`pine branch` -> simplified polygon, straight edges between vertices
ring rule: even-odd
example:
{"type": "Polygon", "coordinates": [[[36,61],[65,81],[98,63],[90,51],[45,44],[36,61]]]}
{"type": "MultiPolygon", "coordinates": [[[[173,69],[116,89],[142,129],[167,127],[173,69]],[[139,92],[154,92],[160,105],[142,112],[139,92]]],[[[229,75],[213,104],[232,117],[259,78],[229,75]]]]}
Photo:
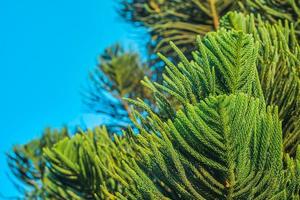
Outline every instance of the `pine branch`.
{"type": "Polygon", "coordinates": [[[67,129],[63,129],[59,132],[55,130],[54,132],[47,128],[41,138],[32,141],[24,145],[20,146],[18,145],[14,146],[12,152],[7,153],[7,161],[12,173],[18,180],[17,187],[22,187],[24,191],[24,199],[35,199],[44,198],[46,193],[44,188],[43,181],[44,180],[46,171],[45,170],[46,163],[43,157],[43,147],[50,147],[63,138],[68,137],[67,129]]]}
{"type": "Polygon", "coordinates": [[[157,107],[148,106],[142,99],[129,100],[142,110],[133,110],[134,122],[140,134],[135,135],[130,130],[128,138],[114,137],[112,141],[105,129],[97,129],[84,134],[78,134],[71,139],[67,138],[61,141],[51,148],[46,148],[45,153],[48,163],[48,183],[44,182],[49,193],[60,199],[247,199],[299,199],[300,184],[299,147],[295,159],[283,154],[282,129],[277,106],[266,106],[258,74],[257,60],[259,56],[260,47],[252,35],[233,30],[229,31],[223,29],[217,32],[210,33],[202,39],[197,40],[198,50],[193,53],[195,59],[190,62],[174,44],[171,45],[181,60],[178,64],[174,64],[161,55],[167,66],[163,84],[154,83],[146,79],[143,83],[151,89],[155,97],[157,107]]]}
{"type": "Polygon", "coordinates": [[[253,34],[255,40],[261,44],[258,60],[259,77],[265,98],[268,105],[277,105],[279,108],[279,116],[282,121],[283,127],[283,143],[285,151],[291,155],[295,155],[297,147],[300,143],[300,70],[299,65],[300,49],[293,25],[286,21],[283,26],[282,22],[272,25],[263,21],[260,16],[256,17],[253,15],[246,16],[238,13],[229,13],[222,19],[221,26],[227,29],[241,30],[247,33],[253,34]]]}
{"type": "MultiPolygon", "coordinates": [[[[138,126],[140,134],[136,136],[137,145],[139,150],[135,161],[126,161],[127,172],[136,184],[129,185],[128,191],[144,199],[263,199],[299,199],[299,181],[298,152],[295,160],[288,157],[288,167],[284,169],[283,162],[282,132],[277,107],[266,106],[263,98],[254,91],[259,91],[260,83],[256,81],[256,76],[247,74],[245,80],[239,78],[246,72],[251,74],[257,74],[257,70],[254,64],[257,55],[249,52],[257,52],[258,46],[254,45],[252,36],[241,32],[223,30],[205,37],[202,41],[198,40],[200,51],[199,55],[195,61],[187,62],[186,58],[175,48],[182,62],[175,66],[167,60],[164,60],[175,75],[168,73],[164,78],[164,86],[154,85],[148,81],[148,85],[156,93],[164,94],[159,91],[164,91],[175,96],[183,106],[175,111],[177,115],[167,120],[160,118],[159,111],[155,112],[140,100],[131,102],[147,111],[148,117],[136,114],[136,118],[142,123],[138,126]],[[195,71],[200,72],[208,71],[216,66],[216,70],[227,69],[226,73],[220,73],[216,76],[214,88],[207,95],[201,85],[194,84],[196,88],[192,92],[192,96],[185,96],[190,86],[186,84],[190,77],[187,73],[195,71]],[[239,65],[232,65],[241,76],[230,76],[231,63],[235,63],[233,57],[238,61],[243,58],[249,62],[239,65]],[[224,90],[231,85],[236,81],[243,87],[236,87],[241,90],[224,90]],[[176,87],[182,86],[180,92],[171,81],[177,81],[176,87]],[[221,80],[227,80],[226,84],[217,85],[221,80]],[[221,54],[223,46],[229,50],[221,54]],[[239,51],[231,51],[239,46],[239,51]],[[241,40],[247,45],[240,45],[241,40]],[[181,75],[184,71],[186,80],[181,75]],[[174,86],[166,89],[166,85],[174,86]],[[197,97],[200,90],[199,98],[192,98],[197,97]],[[255,73],[249,69],[254,69],[255,73]]],[[[202,76],[193,73],[193,83],[199,82],[207,86],[209,81],[202,76]]],[[[166,101],[157,96],[157,103],[166,101]]]]}
{"type": "MultiPolygon", "coordinates": [[[[121,5],[119,9],[120,15],[127,21],[132,23],[138,27],[144,27],[149,30],[151,41],[149,41],[149,54],[153,56],[156,52],[160,52],[168,57],[174,57],[174,53],[168,44],[171,40],[184,52],[190,52],[195,47],[194,42],[197,35],[203,36],[208,32],[217,30],[218,26],[218,18],[220,18],[230,11],[240,11],[246,13],[259,13],[263,19],[272,23],[275,23],[279,20],[287,20],[295,26],[297,36],[299,39],[300,31],[299,21],[300,13],[300,3],[294,0],[274,0],[272,1],[258,0],[178,0],[174,1],[158,0],[120,0],[121,5]]],[[[156,57],[151,63],[158,63],[156,57]]]]}
{"type": "Polygon", "coordinates": [[[48,181],[43,183],[44,185],[50,195],[58,199],[116,199],[116,194],[124,192],[124,188],[121,184],[126,184],[126,180],[130,178],[122,170],[121,162],[123,157],[127,156],[132,157],[134,153],[129,145],[129,141],[125,136],[121,137],[114,135],[113,141],[105,128],[97,128],[93,131],[89,130],[88,132],[80,134],[80,132],[71,138],[67,138],[57,143],[53,148],[47,148],[44,150],[46,159],[49,164],[48,166],[49,172],[47,175],[48,181]]]}

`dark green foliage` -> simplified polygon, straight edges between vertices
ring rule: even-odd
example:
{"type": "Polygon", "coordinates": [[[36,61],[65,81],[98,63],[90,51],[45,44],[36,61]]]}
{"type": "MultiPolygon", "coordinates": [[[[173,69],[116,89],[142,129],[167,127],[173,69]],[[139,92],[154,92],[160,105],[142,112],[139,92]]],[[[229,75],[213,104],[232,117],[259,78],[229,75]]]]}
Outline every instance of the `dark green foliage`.
{"type": "Polygon", "coordinates": [[[172,41],[184,52],[191,52],[195,46],[194,42],[197,35],[204,35],[208,32],[217,30],[218,26],[218,20],[228,12],[233,10],[242,11],[246,13],[260,13],[264,19],[274,23],[281,19],[287,20],[295,25],[296,30],[300,30],[300,26],[298,26],[298,21],[300,17],[300,3],[296,0],[211,0],[177,0],[173,1],[163,0],[120,0],[122,3],[120,10],[121,15],[128,21],[138,26],[146,27],[148,29],[151,36],[151,41],[149,42],[150,54],[154,52],[160,52],[168,56],[172,56],[172,51],[168,43],[172,41]]]}
{"type": "MultiPolygon", "coordinates": [[[[300,2],[297,0],[266,0],[268,1],[262,0],[245,0],[247,1],[242,0],[240,4],[241,10],[249,14],[250,13],[258,13],[262,15],[264,19],[265,19],[271,22],[271,23],[275,23],[279,20],[286,20],[290,23],[294,24],[296,29],[300,31],[300,27],[298,25],[299,20],[300,16],[300,2]]],[[[299,32],[297,31],[297,36],[298,34],[299,36],[299,32]]]]}
{"type": "Polygon", "coordinates": [[[20,187],[25,190],[24,194],[24,198],[29,199],[34,199],[45,198],[46,192],[43,183],[45,179],[45,174],[47,173],[45,160],[43,158],[43,148],[48,147],[52,147],[56,143],[64,138],[68,138],[68,134],[67,129],[63,129],[60,131],[52,131],[47,128],[41,138],[36,139],[24,145],[18,145],[14,146],[13,151],[8,154],[8,164],[12,172],[17,179],[21,182],[20,187]]]}
{"type": "Polygon", "coordinates": [[[258,59],[258,67],[259,77],[267,104],[272,105],[277,105],[279,108],[279,116],[282,121],[285,152],[294,155],[296,151],[297,147],[300,143],[300,59],[300,48],[295,33],[294,27],[286,22],[285,24],[279,23],[273,25],[263,22],[259,16],[256,21],[254,15],[243,16],[243,14],[233,13],[229,13],[221,20],[221,27],[231,29],[240,30],[244,32],[253,34],[255,40],[261,44],[258,59]],[[257,20],[257,26],[255,23],[257,20]]]}
{"type": "Polygon", "coordinates": [[[291,198],[289,199],[300,199],[300,183],[299,185],[300,179],[300,146],[299,144],[297,150],[296,154],[296,158],[294,160],[292,159],[287,155],[285,161],[287,170],[285,176],[288,178],[286,179],[287,191],[288,191],[287,196],[291,198]]]}
{"type": "Polygon", "coordinates": [[[174,1],[162,0],[121,0],[122,4],[120,11],[121,15],[128,21],[132,22],[136,25],[148,28],[151,36],[151,41],[149,45],[149,51],[151,55],[154,52],[160,52],[168,56],[172,55],[173,51],[168,44],[171,40],[184,52],[193,50],[195,46],[194,43],[197,35],[204,35],[210,31],[216,30],[218,26],[218,19],[220,15],[224,15],[228,11],[238,7],[234,0],[213,0],[209,1],[189,0],[178,0],[174,1]]]}

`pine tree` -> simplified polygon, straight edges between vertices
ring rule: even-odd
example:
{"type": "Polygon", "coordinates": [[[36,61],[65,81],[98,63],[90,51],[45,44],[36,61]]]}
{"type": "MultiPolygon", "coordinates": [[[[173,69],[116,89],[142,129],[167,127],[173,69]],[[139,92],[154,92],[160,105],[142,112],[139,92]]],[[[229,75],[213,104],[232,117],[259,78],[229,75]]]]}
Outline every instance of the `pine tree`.
{"type": "MultiPolygon", "coordinates": [[[[252,36],[241,32],[220,30],[216,33],[210,33],[202,40],[198,39],[199,52],[195,52],[193,61],[188,61],[179,50],[175,48],[181,61],[177,66],[166,60],[167,67],[163,85],[155,84],[154,91],[159,92],[167,92],[179,101],[183,108],[176,111],[176,115],[164,121],[144,103],[140,101],[133,102],[138,106],[145,108],[149,113],[148,118],[137,114],[139,121],[144,122],[139,127],[141,133],[137,136],[140,156],[136,160],[126,164],[133,169],[128,171],[137,184],[132,187],[138,188],[139,199],[252,199],[299,199],[300,192],[299,160],[288,158],[290,163],[294,167],[284,168],[283,163],[281,125],[279,120],[277,107],[266,106],[261,91],[261,86],[258,81],[258,72],[255,65],[259,48],[252,36]],[[153,178],[147,178],[147,173],[159,179],[152,182],[153,178]],[[287,174],[294,174],[292,178],[287,174]],[[197,80],[202,84],[197,85],[197,80]]],[[[161,109],[168,109],[168,106],[160,106],[161,109]]],[[[159,96],[156,101],[160,102],[161,98],[159,96]]]]}
{"type": "Polygon", "coordinates": [[[124,0],[121,10],[121,14],[128,20],[139,26],[144,26],[150,29],[150,34],[153,40],[150,44],[154,46],[150,50],[150,54],[158,51],[162,53],[167,57],[174,56],[168,43],[172,41],[190,58],[189,52],[194,49],[194,42],[197,35],[203,35],[212,30],[217,30],[220,25],[218,21],[220,16],[227,15],[221,24],[222,28],[231,28],[254,34],[255,39],[265,43],[258,60],[258,67],[261,82],[268,105],[278,105],[280,108],[280,120],[283,120],[284,125],[283,130],[285,151],[291,154],[295,153],[297,146],[300,142],[300,126],[299,122],[300,114],[299,103],[300,99],[299,88],[300,90],[299,80],[300,76],[298,64],[299,48],[298,40],[299,36],[299,29],[298,22],[300,6],[296,1],[236,1],[212,0],[202,1],[194,0],[188,1],[184,0],[174,1],[158,1],[154,0],[144,1],[139,0],[131,1],[124,0]],[[257,17],[249,16],[248,19],[234,14],[226,15],[229,10],[240,10],[246,12],[254,12],[261,13],[257,17]],[[255,23],[258,23],[258,30],[255,29],[255,23]],[[278,22],[279,19],[286,21],[278,22]]]}
{"type": "MultiPolygon", "coordinates": [[[[163,85],[145,79],[144,85],[151,89],[155,95],[158,109],[152,109],[143,100],[130,101],[146,111],[148,115],[141,114],[138,110],[132,111],[135,118],[135,124],[139,131],[138,135],[131,135],[131,141],[130,148],[134,149],[133,153],[125,154],[115,157],[113,161],[118,160],[118,165],[113,164],[112,168],[107,171],[109,178],[120,183],[123,190],[109,190],[102,199],[252,199],[300,199],[300,145],[297,151],[296,157],[292,158],[283,152],[282,129],[277,106],[266,104],[262,87],[260,83],[257,61],[260,54],[265,52],[261,49],[261,42],[252,35],[244,33],[240,30],[228,30],[222,29],[217,32],[208,33],[203,39],[197,39],[198,50],[193,53],[193,60],[189,61],[175,45],[171,45],[181,61],[176,65],[161,55],[167,65],[163,85]],[[167,100],[171,95],[172,101],[167,100]],[[176,102],[177,107],[172,106],[176,102]]],[[[72,182],[64,181],[64,177],[68,177],[72,172],[69,161],[63,159],[49,163],[57,163],[61,169],[51,171],[55,174],[59,173],[63,179],[53,178],[53,183],[69,184],[73,185],[73,193],[79,194],[85,191],[76,185],[76,181],[72,182]]],[[[83,164],[79,161],[81,169],[89,169],[88,173],[83,171],[80,176],[90,175],[89,180],[84,182],[86,187],[91,188],[101,187],[106,188],[105,184],[95,185],[96,180],[102,180],[93,174],[93,169],[102,165],[90,161],[83,164]]],[[[59,151],[63,157],[71,157],[67,152],[72,152],[72,156],[85,160],[85,155],[91,158],[97,157],[98,153],[90,153],[82,154],[54,147],[52,151],[46,150],[47,155],[59,151]]],[[[76,141],[76,136],[68,143],[61,146],[68,147],[76,141]]],[[[248,18],[233,12],[230,17],[248,18]]],[[[85,148],[92,145],[82,144],[75,149],[85,148]]],[[[94,197],[80,197],[84,199],[98,199],[94,197]]],[[[223,23],[227,24],[225,16],[223,23]]],[[[96,194],[92,191],[90,195],[96,194]]]]}
{"type": "Polygon", "coordinates": [[[298,30],[299,6],[297,1],[268,1],[254,0],[242,1],[224,0],[192,1],[136,0],[130,1],[122,0],[121,16],[139,26],[148,27],[153,40],[150,45],[150,54],[160,50],[159,56],[166,64],[165,73],[161,76],[160,71],[154,70],[157,61],[151,63],[152,68],[141,62],[136,53],[124,51],[120,46],[116,45],[109,48],[100,56],[99,66],[91,76],[92,82],[90,90],[85,93],[85,102],[92,111],[109,116],[111,120],[106,127],[76,133],[72,138],[64,134],[60,138],[47,133],[43,138],[19,147],[9,157],[9,162],[14,173],[20,180],[34,187],[24,193],[26,199],[226,199],[300,199],[300,125],[299,92],[300,87],[298,30]],[[256,16],[227,12],[231,10],[239,10],[245,13],[258,12],[256,16]],[[150,77],[144,79],[142,88],[138,82],[145,76],[150,77]],[[128,101],[137,106],[132,111],[128,101]],[[121,133],[123,128],[123,136],[114,135],[113,132],[121,133]],[[39,145],[44,140],[51,141],[43,145],[39,145]],[[196,39],[197,34],[205,37],[196,39]]]}

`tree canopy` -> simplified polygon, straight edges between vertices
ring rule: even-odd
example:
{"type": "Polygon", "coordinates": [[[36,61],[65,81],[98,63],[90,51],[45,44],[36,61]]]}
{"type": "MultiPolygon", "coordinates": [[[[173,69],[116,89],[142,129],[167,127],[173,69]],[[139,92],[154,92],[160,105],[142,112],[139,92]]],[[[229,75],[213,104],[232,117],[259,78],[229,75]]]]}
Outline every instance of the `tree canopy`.
{"type": "Polygon", "coordinates": [[[93,130],[79,131],[70,135],[67,130],[55,131],[48,129],[42,137],[24,145],[15,146],[8,156],[8,162],[14,175],[25,185],[24,198],[29,199],[300,199],[300,68],[299,25],[300,5],[296,0],[277,1],[247,0],[209,0],[205,1],[191,0],[166,1],[162,0],[121,0],[119,10],[121,17],[139,27],[147,27],[152,40],[148,44],[150,58],[145,62],[140,60],[138,53],[124,50],[119,44],[109,47],[99,57],[99,65],[91,75],[90,89],[84,92],[84,101],[88,108],[102,116],[110,116],[110,123],[100,125],[93,130]]]}

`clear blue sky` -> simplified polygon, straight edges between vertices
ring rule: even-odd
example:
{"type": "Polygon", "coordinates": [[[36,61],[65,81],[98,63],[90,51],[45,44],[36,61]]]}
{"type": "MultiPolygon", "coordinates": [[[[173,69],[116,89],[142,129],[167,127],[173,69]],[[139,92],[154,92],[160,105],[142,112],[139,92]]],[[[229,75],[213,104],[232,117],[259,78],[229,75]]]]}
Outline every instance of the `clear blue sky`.
{"type": "MultiPolygon", "coordinates": [[[[59,127],[65,124],[76,124],[80,115],[84,110],[79,93],[87,82],[88,71],[95,67],[97,55],[107,46],[118,41],[128,44],[136,39],[131,26],[127,26],[117,15],[115,11],[116,5],[113,0],[0,0],[0,125],[1,129],[0,150],[0,193],[10,196],[18,194],[5,175],[9,172],[4,154],[14,144],[24,143],[39,135],[46,126],[59,127]]],[[[95,124],[95,120],[89,123],[95,124]]]]}

